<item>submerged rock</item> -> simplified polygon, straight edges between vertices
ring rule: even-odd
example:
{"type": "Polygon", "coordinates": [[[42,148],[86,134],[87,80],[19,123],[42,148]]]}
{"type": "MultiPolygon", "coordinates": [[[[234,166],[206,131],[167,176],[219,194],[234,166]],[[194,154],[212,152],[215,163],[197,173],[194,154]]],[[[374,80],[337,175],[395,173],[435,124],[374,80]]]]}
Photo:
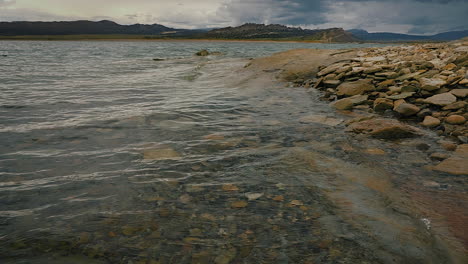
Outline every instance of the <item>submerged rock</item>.
{"type": "Polygon", "coordinates": [[[386,119],[372,119],[364,121],[351,124],[346,130],[350,132],[368,134],[374,137],[382,139],[393,139],[408,138],[420,135],[420,130],[412,126],[404,124],[396,120],[386,119]]]}
{"type": "Polygon", "coordinates": [[[156,160],[175,159],[180,159],[181,157],[180,153],[171,148],[166,148],[162,149],[152,149],[146,150],[143,152],[143,156],[145,160],[156,160]]]}
{"type": "Polygon", "coordinates": [[[432,168],[436,171],[444,172],[456,175],[468,175],[468,144],[464,144],[459,146],[453,155],[449,158],[443,161],[439,164],[432,168]]]}

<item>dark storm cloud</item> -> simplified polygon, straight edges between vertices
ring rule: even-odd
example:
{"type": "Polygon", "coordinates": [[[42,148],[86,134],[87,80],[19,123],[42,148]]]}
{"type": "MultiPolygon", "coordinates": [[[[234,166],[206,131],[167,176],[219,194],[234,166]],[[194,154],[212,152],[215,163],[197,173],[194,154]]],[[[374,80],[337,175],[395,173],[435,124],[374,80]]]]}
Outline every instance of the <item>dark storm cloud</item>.
{"type": "Polygon", "coordinates": [[[444,31],[468,29],[468,0],[336,0],[291,0],[287,1],[273,0],[231,0],[225,2],[219,10],[220,14],[230,19],[233,24],[240,24],[245,22],[268,23],[279,23],[291,25],[299,25],[309,27],[326,27],[337,26],[347,28],[361,28],[373,31],[389,31],[406,32],[418,34],[436,33],[444,31]]]}

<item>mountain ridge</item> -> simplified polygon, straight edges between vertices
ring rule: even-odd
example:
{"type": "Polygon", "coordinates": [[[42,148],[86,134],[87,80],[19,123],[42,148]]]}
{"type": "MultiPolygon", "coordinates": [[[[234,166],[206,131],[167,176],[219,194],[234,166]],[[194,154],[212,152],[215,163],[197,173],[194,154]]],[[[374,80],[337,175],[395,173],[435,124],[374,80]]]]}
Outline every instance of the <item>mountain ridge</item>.
{"type": "Polygon", "coordinates": [[[413,41],[451,41],[463,38],[468,36],[468,30],[454,31],[444,32],[432,35],[416,35],[396,33],[386,32],[382,32],[370,33],[365,30],[361,29],[352,29],[347,31],[363,41],[375,41],[390,42],[413,41]]]}

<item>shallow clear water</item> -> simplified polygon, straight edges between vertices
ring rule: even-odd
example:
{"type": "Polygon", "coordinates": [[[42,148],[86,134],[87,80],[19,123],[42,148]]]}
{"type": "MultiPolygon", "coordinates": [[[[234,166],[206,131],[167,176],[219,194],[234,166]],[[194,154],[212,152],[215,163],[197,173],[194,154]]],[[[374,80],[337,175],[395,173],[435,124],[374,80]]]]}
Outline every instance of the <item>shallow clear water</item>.
{"type": "Polygon", "coordinates": [[[332,125],[316,120],[327,116],[331,122],[350,118],[333,112],[314,91],[291,87],[265,78],[255,78],[243,69],[248,59],[294,48],[348,48],[360,45],[330,45],[287,43],[127,42],[0,42],[0,64],[0,259],[7,263],[396,263],[451,263],[450,255],[441,240],[427,228],[426,215],[405,202],[411,194],[403,183],[448,179],[424,169],[430,162],[424,149],[436,148],[434,135],[428,134],[426,138],[396,142],[386,142],[348,135],[343,130],[344,124],[332,125]],[[194,57],[194,52],[204,49],[224,52],[224,56],[194,57]]]}

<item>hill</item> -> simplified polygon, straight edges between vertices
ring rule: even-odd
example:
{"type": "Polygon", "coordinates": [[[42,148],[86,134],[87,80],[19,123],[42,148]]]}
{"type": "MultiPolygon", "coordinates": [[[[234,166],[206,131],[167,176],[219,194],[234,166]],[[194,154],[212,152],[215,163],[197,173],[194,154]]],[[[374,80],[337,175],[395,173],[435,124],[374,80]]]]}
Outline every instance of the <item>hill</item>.
{"type": "Polygon", "coordinates": [[[290,39],[303,40],[318,41],[341,42],[354,42],[359,40],[349,33],[340,28],[335,28],[319,30],[312,30],[286,26],[277,24],[271,24],[269,25],[248,23],[237,27],[229,27],[212,30],[202,35],[206,38],[223,39],[290,39]]]}
{"type": "Polygon", "coordinates": [[[170,28],[159,24],[146,25],[142,24],[126,25],[121,25],[111,21],[105,20],[96,22],[84,20],[80,21],[42,22],[0,22],[0,36],[40,35],[86,35],[93,34],[110,35],[110,34],[119,35],[172,35],[191,34],[198,33],[191,30],[177,29],[170,28]]]}

